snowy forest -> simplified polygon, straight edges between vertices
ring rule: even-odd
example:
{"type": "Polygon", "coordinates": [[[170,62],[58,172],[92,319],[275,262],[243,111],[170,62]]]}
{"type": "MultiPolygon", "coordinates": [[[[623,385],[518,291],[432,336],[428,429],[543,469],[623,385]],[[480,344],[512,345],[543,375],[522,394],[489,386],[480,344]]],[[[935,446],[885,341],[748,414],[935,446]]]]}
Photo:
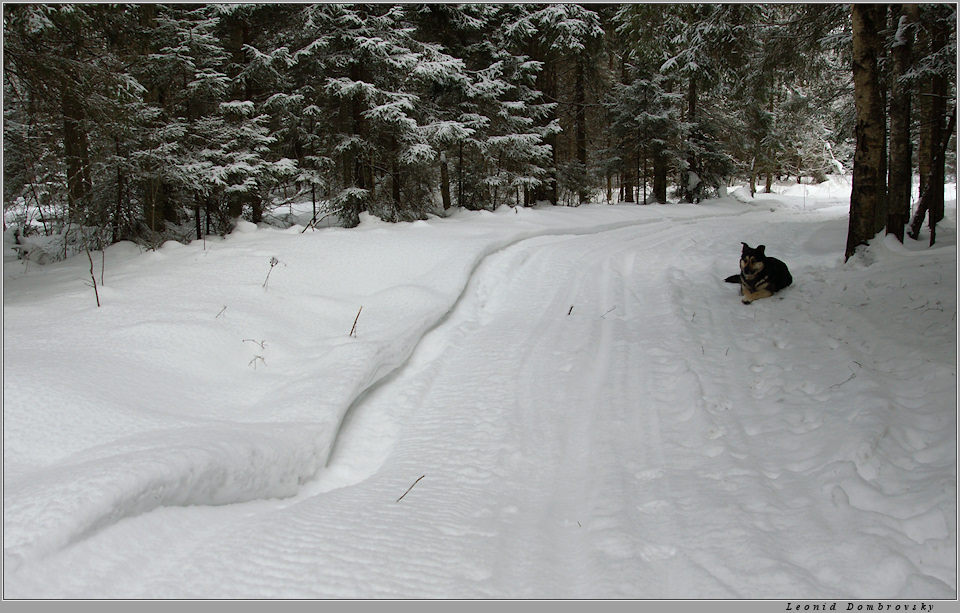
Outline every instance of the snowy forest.
{"type": "Polygon", "coordinates": [[[931,610],[957,598],[957,381],[956,4],[4,4],[3,463],[3,599],[663,599],[786,600],[779,610],[909,610],[931,610]]]}
{"type": "Polygon", "coordinates": [[[315,218],[333,214],[346,228],[355,226],[364,210],[388,221],[414,220],[453,207],[494,210],[497,206],[578,205],[587,202],[697,202],[716,195],[734,180],[749,181],[751,194],[785,178],[818,182],[831,174],[849,174],[855,166],[858,113],[854,93],[856,67],[871,64],[873,127],[873,167],[867,199],[869,222],[851,219],[854,248],[885,227],[901,238],[910,218],[911,179],[935,186],[920,211],[934,223],[943,216],[942,178],[956,174],[948,122],[955,107],[956,5],[855,5],[868,19],[857,24],[848,5],[712,4],[354,4],[208,4],[4,4],[4,216],[20,233],[61,237],[45,257],[65,257],[84,240],[95,249],[127,239],[147,246],[230,231],[240,217],[258,224],[266,213],[297,199],[312,200],[315,218]]]}

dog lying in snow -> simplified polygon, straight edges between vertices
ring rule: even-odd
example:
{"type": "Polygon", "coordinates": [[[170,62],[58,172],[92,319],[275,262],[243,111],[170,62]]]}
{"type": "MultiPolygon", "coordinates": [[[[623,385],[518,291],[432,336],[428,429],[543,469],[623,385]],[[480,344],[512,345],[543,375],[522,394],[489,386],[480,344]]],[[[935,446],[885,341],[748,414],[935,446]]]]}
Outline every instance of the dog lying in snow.
{"type": "Polygon", "coordinates": [[[760,245],[755,248],[749,247],[746,243],[742,243],[743,247],[740,262],[740,274],[731,276],[725,279],[726,282],[739,283],[741,287],[742,302],[747,305],[756,300],[772,296],[776,292],[792,284],[792,277],[786,264],[781,260],[765,255],[765,245],[760,245]]]}

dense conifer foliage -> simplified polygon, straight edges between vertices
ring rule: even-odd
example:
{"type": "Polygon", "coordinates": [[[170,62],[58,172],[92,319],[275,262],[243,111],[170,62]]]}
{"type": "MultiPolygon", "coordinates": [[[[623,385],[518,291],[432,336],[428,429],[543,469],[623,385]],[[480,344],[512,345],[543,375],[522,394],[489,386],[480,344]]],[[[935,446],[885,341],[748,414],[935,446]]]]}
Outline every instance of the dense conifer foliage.
{"type": "MultiPolygon", "coordinates": [[[[840,5],[498,4],[351,5],[9,4],[4,6],[4,207],[19,232],[63,235],[64,255],[80,237],[100,245],[127,239],[148,243],[228,231],[240,216],[258,223],[270,209],[294,199],[313,200],[316,215],[334,214],[349,227],[366,211],[390,221],[412,220],[456,206],[475,209],[548,203],[701,201],[737,179],[768,192],[777,178],[822,180],[827,173],[852,173],[859,118],[854,103],[854,31],[850,9],[840,5]]],[[[871,106],[884,154],[889,130],[889,166],[872,170],[878,196],[859,232],[902,232],[910,216],[909,178],[919,174],[922,187],[941,185],[955,165],[947,124],[955,106],[956,5],[878,5],[868,11],[880,105],[871,106]]],[[[934,187],[921,208],[933,224],[942,216],[942,194],[934,187]]]]}

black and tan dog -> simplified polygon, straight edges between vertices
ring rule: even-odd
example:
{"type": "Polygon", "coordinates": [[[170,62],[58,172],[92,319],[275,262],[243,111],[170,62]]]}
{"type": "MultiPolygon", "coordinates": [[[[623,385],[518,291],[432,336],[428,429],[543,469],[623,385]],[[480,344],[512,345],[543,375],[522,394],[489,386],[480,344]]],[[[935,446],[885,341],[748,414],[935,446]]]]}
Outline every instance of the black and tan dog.
{"type": "Polygon", "coordinates": [[[724,281],[734,283],[740,283],[743,304],[749,304],[756,300],[772,296],[776,292],[792,284],[792,277],[786,264],[781,260],[765,255],[765,245],[760,245],[755,248],[749,247],[746,243],[742,243],[743,247],[740,262],[741,274],[728,277],[724,281]]]}

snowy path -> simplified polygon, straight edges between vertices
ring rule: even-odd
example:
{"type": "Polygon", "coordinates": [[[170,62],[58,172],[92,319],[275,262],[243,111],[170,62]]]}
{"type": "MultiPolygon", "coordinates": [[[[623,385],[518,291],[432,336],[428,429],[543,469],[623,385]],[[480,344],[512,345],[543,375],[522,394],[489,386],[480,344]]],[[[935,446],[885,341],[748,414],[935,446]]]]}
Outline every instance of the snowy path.
{"type": "MultiPolygon", "coordinates": [[[[773,225],[766,211],[746,215],[662,221],[577,236],[530,238],[487,257],[446,319],[423,337],[406,364],[357,400],[346,415],[326,469],[294,497],[215,507],[166,507],[120,521],[20,572],[6,582],[17,594],[117,597],[799,598],[954,597],[956,540],[955,410],[956,366],[911,336],[878,331],[876,317],[889,317],[893,304],[878,312],[844,289],[872,277],[865,268],[824,274],[835,262],[844,227],[835,220],[783,215],[773,225]],[[753,235],[761,225],[769,250],[793,263],[797,287],[751,306],[740,305],[735,288],[720,281],[736,263],[715,257],[753,235]],[[897,376],[895,394],[885,382],[897,376]]],[[[887,301],[902,301],[902,320],[917,316],[907,298],[889,291],[887,301]]]]}

